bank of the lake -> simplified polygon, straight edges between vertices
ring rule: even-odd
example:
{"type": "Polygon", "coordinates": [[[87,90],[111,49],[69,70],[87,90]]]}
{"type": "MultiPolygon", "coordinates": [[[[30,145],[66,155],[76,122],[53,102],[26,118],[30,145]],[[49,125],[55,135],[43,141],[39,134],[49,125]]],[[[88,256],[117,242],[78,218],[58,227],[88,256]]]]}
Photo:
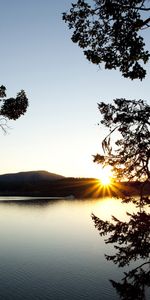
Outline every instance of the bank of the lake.
{"type": "MultiPolygon", "coordinates": [[[[0,196],[19,196],[50,197],[70,197],[72,194],[72,198],[80,199],[83,198],[97,198],[107,196],[109,196],[136,195],[139,191],[142,183],[136,182],[113,182],[108,186],[103,186],[98,179],[88,178],[63,178],[55,180],[51,180],[48,178],[30,178],[32,179],[22,177],[22,179],[8,176],[8,178],[0,177],[0,196]]],[[[145,185],[145,193],[150,193],[150,184],[145,185]]]]}

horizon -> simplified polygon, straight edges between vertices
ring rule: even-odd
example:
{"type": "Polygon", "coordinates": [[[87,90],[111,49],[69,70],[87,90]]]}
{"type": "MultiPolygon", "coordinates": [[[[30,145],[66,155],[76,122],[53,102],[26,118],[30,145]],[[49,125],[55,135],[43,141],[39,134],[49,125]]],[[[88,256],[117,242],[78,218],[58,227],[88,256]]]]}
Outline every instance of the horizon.
{"type": "Polygon", "coordinates": [[[77,178],[81,179],[79,178],[83,179],[81,178],[88,179],[94,179],[99,180],[99,178],[89,177],[78,177],[70,176],[66,176],[62,174],[55,173],[45,170],[28,170],[26,171],[20,171],[5,173],[0,174],[0,176],[7,175],[14,175],[22,173],[34,173],[38,172],[36,173],[41,172],[41,173],[43,172],[48,173],[52,175],[56,175],[59,176],[66,178],[77,178]]]}

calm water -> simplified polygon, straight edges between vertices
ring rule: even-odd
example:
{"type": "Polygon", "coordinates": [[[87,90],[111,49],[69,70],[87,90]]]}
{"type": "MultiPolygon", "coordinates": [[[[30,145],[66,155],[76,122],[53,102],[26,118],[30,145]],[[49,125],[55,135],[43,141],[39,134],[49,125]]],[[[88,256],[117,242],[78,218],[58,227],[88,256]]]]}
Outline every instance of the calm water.
{"type": "MultiPolygon", "coordinates": [[[[126,207],[121,204],[119,200],[111,199],[107,198],[99,200],[57,200],[42,204],[38,203],[28,203],[29,198],[20,198],[28,201],[20,203],[0,203],[0,300],[20,300],[24,299],[37,300],[78,300],[82,299],[91,300],[117,300],[118,298],[115,291],[110,284],[109,279],[119,280],[122,273],[120,269],[105,260],[104,253],[111,253],[111,248],[105,245],[94,226],[90,216],[92,212],[104,219],[109,219],[112,214],[120,218],[125,218],[126,207]]],[[[0,197],[0,200],[7,200],[7,198],[0,197]]],[[[129,210],[132,211],[132,205],[129,210]]]]}

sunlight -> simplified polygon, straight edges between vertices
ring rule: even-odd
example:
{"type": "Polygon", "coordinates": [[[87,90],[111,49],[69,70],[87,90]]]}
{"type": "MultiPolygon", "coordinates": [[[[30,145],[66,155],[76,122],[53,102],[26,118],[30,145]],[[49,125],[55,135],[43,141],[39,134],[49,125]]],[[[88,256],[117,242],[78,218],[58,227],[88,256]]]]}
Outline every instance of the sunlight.
{"type": "Polygon", "coordinates": [[[102,185],[110,185],[111,183],[111,178],[107,176],[102,176],[104,177],[100,178],[100,181],[102,185]]]}
{"type": "Polygon", "coordinates": [[[109,166],[102,168],[101,169],[99,173],[99,178],[98,178],[100,182],[103,186],[109,186],[111,184],[112,180],[112,174],[111,167],[109,166]]]}
{"type": "Polygon", "coordinates": [[[110,221],[112,220],[112,216],[116,215],[116,218],[120,219],[123,221],[127,221],[129,217],[126,213],[128,211],[129,213],[133,213],[135,210],[135,206],[133,203],[129,203],[123,204],[122,205],[121,198],[103,197],[105,198],[100,198],[100,200],[95,201],[94,205],[93,206],[93,210],[92,212],[101,219],[110,221]]]}

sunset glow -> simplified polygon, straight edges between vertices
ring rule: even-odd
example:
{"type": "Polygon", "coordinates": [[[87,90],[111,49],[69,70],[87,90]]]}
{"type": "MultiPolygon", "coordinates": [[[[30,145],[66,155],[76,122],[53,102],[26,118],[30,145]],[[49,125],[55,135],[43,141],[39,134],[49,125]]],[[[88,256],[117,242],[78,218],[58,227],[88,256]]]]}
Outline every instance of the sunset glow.
{"type": "Polygon", "coordinates": [[[102,184],[103,185],[110,185],[111,183],[111,179],[109,177],[105,176],[101,178],[100,181],[102,184]]]}
{"type": "Polygon", "coordinates": [[[112,175],[111,168],[108,166],[104,168],[101,168],[99,176],[99,180],[100,182],[103,186],[107,186],[111,184],[112,179],[112,175]]]}

